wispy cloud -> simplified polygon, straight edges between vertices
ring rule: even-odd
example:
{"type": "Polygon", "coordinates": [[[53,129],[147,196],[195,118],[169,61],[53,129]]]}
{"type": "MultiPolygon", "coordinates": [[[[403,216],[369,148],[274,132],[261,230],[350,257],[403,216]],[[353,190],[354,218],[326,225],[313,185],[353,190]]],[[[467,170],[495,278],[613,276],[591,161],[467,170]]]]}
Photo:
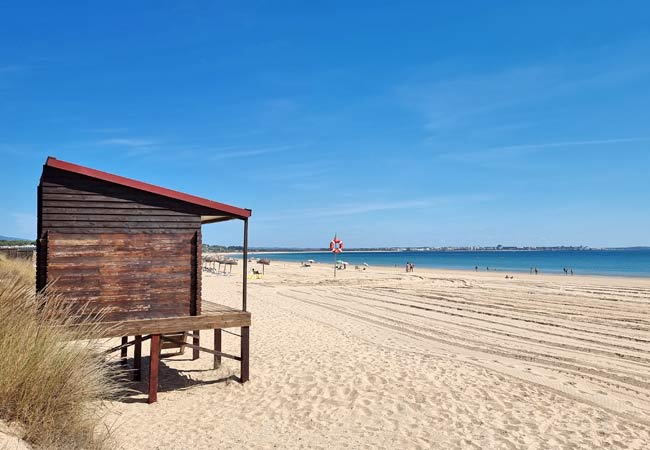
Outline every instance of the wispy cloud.
{"type": "MultiPolygon", "coordinates": [[[[440,197],[434,198],[393,201],[377,201],[365,203],[357,203],[337,205],[336,210],[337,215],[343,215],[347,216],[364,214],[374,212],[395,210],[428,208],[448,201],[448,198],[440,197]]],[[[310,217],[322,217],[331,215],[331,211],[324,211],[321,209],[314,210],[308,213],[310,217]]]]}
{"type": "Polygon", "coordinates": [[[540,149],[573,146],[598,145],[635,142],[645,142],[650,141],[650,137],[638,137],[636,138],[615,138],[611,139],[589,140],[570,141],[546,143],[534,144],[513,145],[509,146],[496,147],[488,150],[517,150],[540,149]]]}
{"type": "Polygon", "coordinates": [[[378,212],[409,210],[424,210],[450,204],[470,203],[483,202],[493,200],[496,196],[489,194],[470,194],[462,195],[453,195],[439,196],[415,199],[401,200],[386,200],[364,201],[337,204],[335,212],[328,208],[309,208],[276,212],[271,215],[266,215],[262,221],[280,221],[299,217],[302,219],[318,219],[331,217],[335,214],[336,217],[345,217],[368,214],[378,212]]]}
{"type": "Polygon", "coordinates": [[[477,73],[472,70],[458,72],[454,64],[449,63],[455,73],[450,74],[443,66],[433,69],[423,69],[397,89],[397,94],[405,106],[421,116],[424,132],[435,135],[466,129],[474,131],[478,128],[492,127],[511,120],[521,120],[522,113],[535,113],[533,106],[542,104],[546,106],[558,99],[564,101],[570,96],[591,91],[597,93],[605,87],[647,77],[650,72],[650,63],[638,57],[650,48],[650,42],[644,41],[638,44],[622,43],[616,48],[570,55],[541,61],[528,65],[503,67],[489,72],[477,73]]]}
{"type": "Polygon", "coordinates": [[[566,141],[529,144],[522,144],[494,147],[483,150],[453,153],[447,153],[439,155],[440,158],[464,162],[484,162],[513,157],[541,151],[548,149],[560,149],[569,147],[600,146],[616,144],[634,143],[643,142],[650,142],[650,137],[631,137],[627,138],[619,138],[566,141]]]}
{"type": "Polygon", "coordinates": [[[98,140],[92,144],[99,146],[107,146],[126,149],[125,154],[129,156],[144,156],[158,151],[160,157],[171,159],[186,159],[198,154],[202,155],[203,159],[210,161],[217,161],[229,159],[252,157],[289,151],[297,147],[293,145],[258,147],[249,147],[238,145],[233,145],[215,148],[208,145],[198,145],[190,143],[185,144],[179,143],[167,142],[160,139],[156,139],[137,137],[117,137],[98,140]]]}
{"type": "Polygon", "coordinates": [[[0,74],[21,72],[29,68],[25,65],[21,65],[13,64],[15,65],[10,65],[0,66],[0,74]]]}
{"type": "Polygon", "coordinates": [[[499,110],[503,110],[529,101],[541,92],[547,93],[559,83],[561,79],[557,69],[549,66],[511,67],[492,73],[454,77],[427,82],[415,82],[403,86],[397,91],[408,107],[423,114],[426,130],[430,132],[438,132],[445,129],[463,126],[475,118],[499,110]]]}
{"type": "Polygon", "coordinates": [[[148,147],[159,144],[158,142],[153,140],[148,139],[134,138],[114,138],[102,140],[97,143],[100,145],[110,145],[132,147],[148,147]]]}
{"type": "Polygon", "coordinates": [[[216,150],[217,153],[212,155],[210,159],[214,161],[228,159],[248,157],[289,151],[295,148],[294,146],[281,146],[273,147],[251,148],[240,148],[234,147],[227,147],[227,150],[222,149],[222,151],[216,150]]]}
{"type": "Polygon", "coordinates": [[[141,138],[112,138],[108,139],[104,139],[96,142],[95,144],[101,146],[108,146],[125,149],[125,155],[129,157],[137,157],[149,155],[155,152],[161,148],[161,142],[156,140],[141,138]]]}

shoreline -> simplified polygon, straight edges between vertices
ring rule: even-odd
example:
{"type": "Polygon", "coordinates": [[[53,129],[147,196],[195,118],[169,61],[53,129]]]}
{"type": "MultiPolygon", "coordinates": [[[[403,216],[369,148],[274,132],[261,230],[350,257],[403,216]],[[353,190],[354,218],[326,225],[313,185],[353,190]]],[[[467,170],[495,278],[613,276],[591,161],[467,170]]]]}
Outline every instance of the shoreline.
{"type": "MultiPolygon", "coordinates": [[[[545,272],[541,272],[537,275],[531,274],[527,271],[505,270],[476,271],[471,269],[465,269],[445,268],[416,266],[414,272],[409,273],[417,276],[418,272],[429,275],[435,272],[442,272],[448,275],[466,276],[470,274],[478,276],[484,275],[493,278],[502,279],[506,275],[523,275],[531,278],[523,278],[527,280],[536,278],[541,279],[557,278],[563,280],[578,279],[583,280],[587,279],[600,280],[640,281],[650,283],[650,276],[626,275],[612,275],[585,273],[570,275],[565,275],[561,273],[545,272]]],[[[378,265],[373,265],[367,266],[367,270],[377,269],[381,270],[391,269],[391,273],[396,273],[400,274],[405,273],[404,266],[395,267],[391,265],[378,265]]],[[[278,263],[295,265],[299,268],[303,268],[299,261],[271,259],[272,263],[278,263]]],[[[318,267],[326,267],[331,268],[332,263],[316,262],[311,265],[318,267]]],[[[361,269],[348,268],[339,270],[338,273],[347,271],[356,272],[363,272],[361,269]]],[[[241,262],[241,257],[236,259],[241,262]]],[[[248,264],[255,264],[254,261],[248,264]]],[[[352,263],[347,265],[354,266],[352,263]]],[[[310,267],[304,267],[306,270],[310,267]]]]}
{"type": "MultiPolygon", "coordinates": [[[[475,273],[473,274],[487,273],[494,274],[516,274],[534,276],[556,276],[564,278],[579,277],[613,278],[646,280],[650,280],[650,275],[617,273],[581,272],[570,275],[566,275],[559,271],[553,272],[540,271],[539,275],[531,274],[529,270],[519,269],[503,269],[499,268],[489,271],[480,269],[476,271],[471,268],[466,268],[436,267],[420,265],[416,265],[416,270],[438,270],[456,272],[460,274],[475,273]]],[[[293,254],[297,255],[304,254],[331,254],[330,251],[291,252],[287,251],[285,252],[249,252],[249,259],[255,255],[265,255],[274,254],[278,255],[293,254]]],[[[368,267],[378,267],[404,270],[403,265],[378,264],[374,263],[368,267]]],[[[339,254],[352,253],[402,253],[402,251],[349,251],[339,254]]],[[[296,261],[270,258],[272,262],[293,263],[300,264],[300,261],[296,261]]],[[[239,255],[241,260],[241,252],[235,253],[215,253],[218,255],[239,255]]],[[[348,263],[349,266],[361,265],[363,263],[348,263]]],[[[316,262],[312,264],[318,264],[331,265],[330,263],[316,262]]],[[[345,256],[339,256],[342,260],[345,256]]]]}
{"type": "MultiPolygon", "coordinates": [[[[524,275],[528,278],[519,278],[519,280],[542,279],[548,280],[549,278],[564,280],[570,280],[571,278],[583,280],[587,279],[597,281],[611,280],[627,281],[644,281],[650,284],[650,277],[617,275],[587,274],[566,275],[559,273],[541,272],[537,275],[531,274],[527,271],[506,271],[504,270],[476,271],[469,269],[438,268],[432,267],[415,267],[414,272],[406,273],[403,267],[399,267],[379,265],[368,266],[368,269],[376,268],[385,269],[393,269],[396,273],[417,276],[418,272],[427,275],[435,274],[435,272],[442,272],[446,275],[456,275],[461,277],[465,277],[471,274],[475,276],[484,276],[498,279],[502,279],[507,275],[524,275]]],[[[273,262],[299,264],[301,263],[295,261],[275,260],[270,260],[273,262]]],[[[331,264],[321,263],[316,262],[314,265],[331,267],[331,264]]],[[[353,268],[349,268],[343,270],[358,272],[353,268]]]]}

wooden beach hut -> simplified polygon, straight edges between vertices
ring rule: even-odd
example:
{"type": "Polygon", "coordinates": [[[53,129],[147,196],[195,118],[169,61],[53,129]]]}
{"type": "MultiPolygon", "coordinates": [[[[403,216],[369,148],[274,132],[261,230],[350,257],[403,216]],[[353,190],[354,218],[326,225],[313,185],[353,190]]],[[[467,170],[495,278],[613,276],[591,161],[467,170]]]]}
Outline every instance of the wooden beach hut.
{"type": "Polygon", "coordinates": [[[140,379],[142,341],[150,339],[149,403],[156,402],[161,341],[182,345],[173,335],[184,332],[192,338],[193,359],[199,358],[199,351],[212,353],[216,368],[224,357],[240,361],[240,380],[245,383],[249,378],[249,331],[251,317],[246,305],[247,281],[248,221],[251,211],[126,178],[49,157],[44,165],[38,189],[37,289],[41,290],[54,281],[56,290],[63,293],[70,304],[80,327],[101,319],[107,326],[100,337],[122,337],[122,344],[112,350],[119,350],[125,362],[128,347],[134,346],[134,378],[140,379]],[[243,223],[243,282],[241,310],[202,301],[201,294],[202,248],[201,225],[240,219],[243,223]],[[239,356],[221,352],[221,329],[240,328],[241,350],[239,356]],[[214,329],[214,348],[210,349],[200,345],[199,330],[214,329]],[[103,310],[101,317],[87,312],[103,310]]]}

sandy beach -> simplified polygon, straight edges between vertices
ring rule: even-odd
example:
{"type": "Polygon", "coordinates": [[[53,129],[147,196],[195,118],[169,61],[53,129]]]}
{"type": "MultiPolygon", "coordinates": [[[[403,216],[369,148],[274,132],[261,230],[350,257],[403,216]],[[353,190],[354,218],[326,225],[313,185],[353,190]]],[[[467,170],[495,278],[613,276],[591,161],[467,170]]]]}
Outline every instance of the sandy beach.
{"type": "MultiPolygon", "coordinates": [[[[116,441],[125,449],[303,448],[316,449],[455,449],[587,449],[602,448],[645,449],[650,443],[650,279],[516,274],[514,279],[505,279],[505,274],[416,269],[412,274],[396,268],[379,268],[339,270],[335,281],[329,264],[302,268],[296,263],[272,262],[263,278],[249,280],[249,309],[254,316],[251,331],[251,381],[242,386],[231,377],[238,374],[238,364],[227,360],[219,370],[211,370],[212,358],[204,353],[198,361],[191,361],[191,352],[162,360],[159,403],[146,405],[145,395],[137,392],[122,402],[109,403],[106,424],[113,428],[116,441]]],[[[203,272],[203,299],[236,307],[240,306],[241,265],[234,267],[232,277],[203,272]]],[[[225,334],[224,352],[238,353],[238,338],[225,334]]],[[[211,333],[202,333],[202,345],[211,347],[211,333]]],[[[146,390],[146,377],[135,389],[146,390]]]]}

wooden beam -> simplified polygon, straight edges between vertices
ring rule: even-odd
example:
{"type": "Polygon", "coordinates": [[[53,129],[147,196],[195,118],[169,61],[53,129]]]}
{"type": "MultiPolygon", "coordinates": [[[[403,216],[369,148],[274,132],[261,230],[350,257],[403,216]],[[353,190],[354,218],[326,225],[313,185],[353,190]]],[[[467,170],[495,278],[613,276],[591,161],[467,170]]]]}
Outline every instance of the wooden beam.
{"type": "MultiPolygon", "coordinates": [[[[136,341],[135,340],[131,341],[130,341],[125,344],[123,344],[116,346],[104,351],[104,353],[109,354],[128,346],[135,345],[136,341]]],[[[142,343],[143,342],[151,338],[151,336],[148,336],[141,338],[142,343]]]]}
{"type": "MultiPolygon", "coordinates": [[[[214,329],[214,348],[215,352],[222,352],[222,336],[221,329],[214,329]]],[[[213,356],[213,368],[216,369],[220,367],[221,363],[221,356],[215,353],[213,356]]]]}
{"type": "MultiPolygon", "coordinates": [[[[200,351],[202,351],[213,355],[217,355],[223,357],[236,360],[241,362],[241,357],[217,351],[205,347],[195,346],[200,351]]],[[[178,343],[178,341],[163,335],[161,339],[168,342],[178,343]]],[[[195,347],[193,344],[186,344],[188,347],[193,348],[195,347]]]]}
{"type": "Polygon", "coordinates": [[[240,382],[243,383],[249,381],[249,349],[250,331],[248,326],[244,326],[246,327],[241,327],[241,352],[240,375],[240,382]]]}
{"type": "Polygon", "coordinates": [[[160,357],[160,342],[161,338],[160,334],[151,335],[150,363],[149,378],[148,401],[149,404],[153,403],[157,401],[158,381],[158,377],[160,357]]]}
{"type": "Polygon", "coordinates": [[[142,339],[142,335],[135,335],[134,354],[134,364],[133,381],[141,381],[141,359],[142,339]]]}
{"type": "Polygon", "coordinates": [[[200,330],[194,330],[193,333],[193,339],[192,337],[193,347],[192,345],[193,353],[192,360],[194,360],[198,359],[200,355],[199,353],[199,349],[197,348],[200,344],[200,330]]]}
{"type": "Polygon", "coordinates": [[[234,311],[232,312],[216,313],[208,315],[175,317],[168,318],[129,320],[117,322],[102,322],[102,330],[97,330],[97,323],[80,323],[71,327],[82,332],[87,328],[87,333],[93,333],[93,337],[118,337],[129,335],[164,334],[187,330],[194,330],[251,326],[251,313],[242,311],[234,311]]]}

